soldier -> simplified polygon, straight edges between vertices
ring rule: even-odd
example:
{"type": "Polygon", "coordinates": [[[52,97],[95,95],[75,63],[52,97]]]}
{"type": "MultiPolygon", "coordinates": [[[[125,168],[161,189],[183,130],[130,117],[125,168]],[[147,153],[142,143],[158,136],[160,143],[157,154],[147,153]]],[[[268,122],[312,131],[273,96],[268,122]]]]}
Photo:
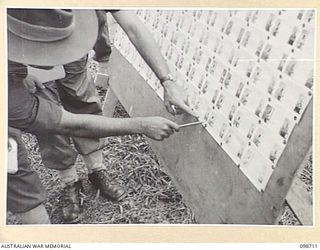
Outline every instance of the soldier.
{"type": "MultiPolygon", "coordinates": [[[[82,10],[30,9],[8,9],[8,33],[9,61],[8,65],[9,73],[9,125],[14,127],[37,135],[43,161],[48,168],[56,169],[65,187],[63,193],[62,206],[64,221],[71,223],[78,221],[80,214],[79,202],[82,186],[76,172],[75,161],[77,154],[81,154],[88,169],[90,182],[101,190],[102,195],[112,200],[118,201],[125,195],[125,189],[111,182],[108,177],[107,168],[103,163],[102,150],[103,143],[98,139],[107,136],[140,133],[156,140],[163,140],[179,129],[176,123],[160,117],[129,118],[125,119],[101,117],[101,105],[94,86],[88,79],[86,73],[87,53],[93,46],[96,50],[97,60],[108,60],[110,49],[106,44],[105,15],[98,12],[82,10]],[[47,85],[35,93],[29,93],[23,82],[28,86],[39,85],[34,77],[27,74],[26,65],[30,65],[42,68],[47,68],[56,65],[64,65],[65,77],[47,85]],[[69,136],[72,136],[76,151],[70,146],[69,136]],[[63,108],[57,105],[61,101],[63,108]]],[[[165,105],[168,111],[174,114],[185,112],[192,114],[193,112],[186,104],[186,94],[183,89],[176,84],[170,73],[167,65],[151,35],[135,15],[129,11],[120,10],[110,12],[127,34],[139,52],[160,80],[164,88],[165,105]],[[172,110],[172,104],[177,107],[172,110]]]]}

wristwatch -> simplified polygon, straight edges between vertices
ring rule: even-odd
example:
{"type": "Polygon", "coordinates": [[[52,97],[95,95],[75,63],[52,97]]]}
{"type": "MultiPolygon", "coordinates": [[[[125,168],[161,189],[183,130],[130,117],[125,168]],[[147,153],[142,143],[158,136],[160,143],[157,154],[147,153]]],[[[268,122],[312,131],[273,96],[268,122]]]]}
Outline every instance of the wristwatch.
{"type": "Polygon", "coordinates": [[[160,79],[160,83],[162,84],[164,82],[169,80],[172,81],[176,81],[172,74],[168,73],[170,74],[168,74],[164,77],[160,79]]]}

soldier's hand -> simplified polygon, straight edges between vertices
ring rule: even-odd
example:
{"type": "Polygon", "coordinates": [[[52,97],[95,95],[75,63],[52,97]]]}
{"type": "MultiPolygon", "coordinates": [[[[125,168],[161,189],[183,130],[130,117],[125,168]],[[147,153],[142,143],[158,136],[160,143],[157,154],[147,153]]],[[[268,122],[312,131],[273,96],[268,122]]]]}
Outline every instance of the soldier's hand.
{"type": "Polygon", "coordinates": [[[179,130],[179,125],[174,122],[164,118],[160,117],[146,117],[142,118],[141,123],[142,133],[146,135],[146,136],[150,138],[158,141],[162,141],[163,139],[167,138],[174,133],[174,132],[179,130]]]}
{"type": "Polygon", "coordinates": [[[36,77],[31,75],[27,75],[27,77],[25,78],[23,82],[25,86],[28,90],[30,93],[34,94],[37,90],[38,89],[44,89],[45,87],[36,77]]]}

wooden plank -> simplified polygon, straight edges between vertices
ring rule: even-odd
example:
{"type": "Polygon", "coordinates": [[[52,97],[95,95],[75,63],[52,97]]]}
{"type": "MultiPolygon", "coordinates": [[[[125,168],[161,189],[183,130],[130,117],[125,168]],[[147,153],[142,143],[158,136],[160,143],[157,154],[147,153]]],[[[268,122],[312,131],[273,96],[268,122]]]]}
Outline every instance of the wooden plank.
{"type": "Polygon", "coordinates": [[[102,105],[102,111],[104,116],[112,117],[114,113],[115,108],[118,102],[118,98],[117,97],[114,93],[111,88],[108,88],[104,101],[102,105]]]}
{"type": "Polygon", "coordinates": [[[286,198],[288,204],[299,220],[302,224],[306,226],[310,226],[313,225],[313,200],[312,196],[307,190],[305,185],[299,178],[311,153],[312,148],[310,148],[304,160],[294,176],[293,181],[286,198]]]}
{"type": "Polygon", "coordinates": [[[306,226],[312,226],[313,224],[313,201],[312,196],[308,192],[303,182],[298,178],[294,178],[291,188],[290,188],[286,198],[288,204],[291,208],[301,223],[306,226]]]}
{"type": "MultiPolygon", "coordinates": [[[[278,163],[277,167],[274,171],[264,193],[257,190],[223,150],[208,133],[205,129],[200,126],[182,129],[179,133],[162,142],[149,141],[155,150],[186,201],[193,211],[198,222],[205,224],[229,223],[244,224],[273,224],[281,211],[287,193],[291,184],[294,175],[312,142],[312,101],[308,106],[299,125],[295,128],[286,148],[278,163]]],[[[110,63],[112,73],[109,84],[120,101],[126,109],[131,111],[131,116],[150,116],[159,115],[174,120],[178,123],[184,123],[192,120],[191,116],[172,117],[165,109],[162,101],[131,65],[122,57],[118,51],[114,50],[110,63]]]]}
{"type": "Polygon", "coordinates": [[[107,88],[109,81],[109,67],[108,63],[99,63],[99,66],[98,71],[95,77],[94,81],[96,85],[96,86],[101,87],[105,89],[107,89],[107,88]]]}
{"type": "Polygon", "coordinates": [[[107,92],[103,101],[102,106],[102,112],[104,116],[112,117],[116,106],[118,102],[118,99],[114,93],[111,88],[108,88],[110,72],[109,65],[108,63],[99,63],[97,75],[96,74],[95,79],[89,79],[90,81],[94,81],[95,85],[102,88],[102,89],[107,90],[107,92]]]}

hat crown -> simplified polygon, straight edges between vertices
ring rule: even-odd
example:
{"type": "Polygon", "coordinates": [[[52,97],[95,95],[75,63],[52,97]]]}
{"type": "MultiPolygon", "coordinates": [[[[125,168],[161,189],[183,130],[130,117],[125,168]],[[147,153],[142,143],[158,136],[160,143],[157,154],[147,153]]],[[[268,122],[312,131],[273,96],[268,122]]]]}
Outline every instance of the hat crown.
{"type": "Polygon", "coordinates": [[[7,35],[8,59],[15,62],[32,65],[43,66],[54,66],[69,63],[77,60],[84,56],[88,51],[92,49],[97,38],[98,32],[98,21],[97,16],[94,10],[85,10],[75,9],[71,10],[55,9],[33,9],[7,8],[7,35]]]}
{"type": "Polygon", "coordinates": [[[47,42],[52,42],[60,40],[66,38],[71,35],[74,28],[75,23],[74,16],[72,10],[52,9],[9,9],[7,13],[8,26],[8,30],[16,35],[21,37],[32,41],[47,42]]]}

